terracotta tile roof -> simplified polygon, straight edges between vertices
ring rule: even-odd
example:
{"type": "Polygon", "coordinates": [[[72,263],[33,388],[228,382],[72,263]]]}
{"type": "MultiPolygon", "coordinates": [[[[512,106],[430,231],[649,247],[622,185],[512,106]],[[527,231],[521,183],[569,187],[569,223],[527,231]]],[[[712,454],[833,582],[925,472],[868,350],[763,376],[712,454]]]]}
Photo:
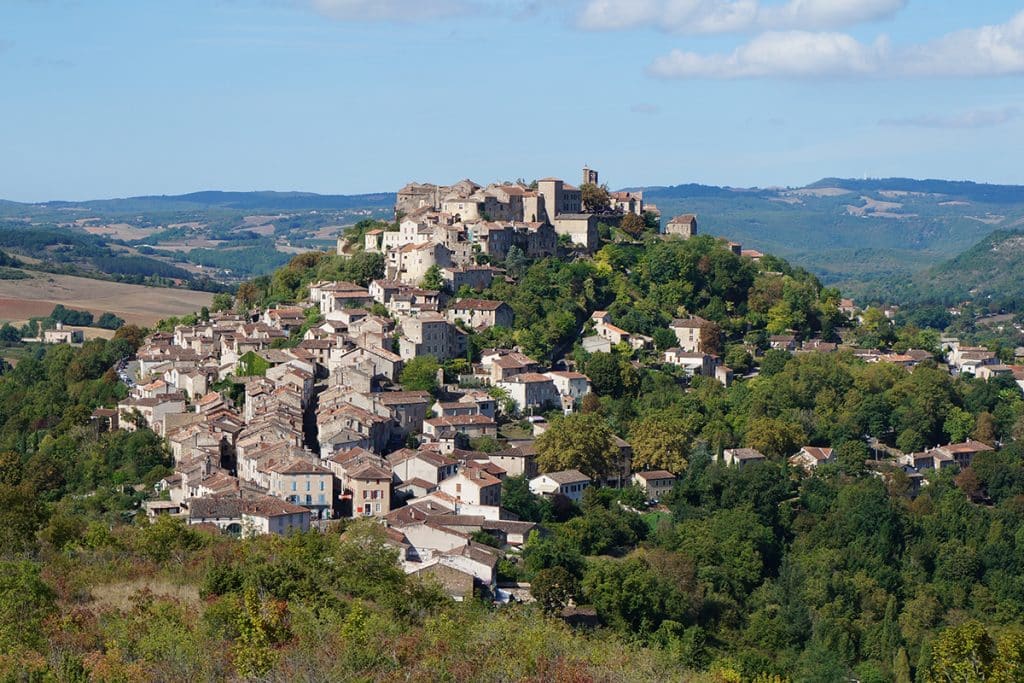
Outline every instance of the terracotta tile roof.
{"type": "Polygon", "coordinates": [[[351,479],[364,480],[383,480],[390,481],[392,477],[392,472],[369,462],[360,465],[351,472],[347,473],[347,477],[351,479]]]}
{"type": "Polygon", "coordinates": [[[479,299],[461,299],[450,306],[455,310],[469,310],[494,311],[503,306],[508,306],[504,302],[498,301],[479,299]]]}
{"type": "Polygon", "coordinates": [[[804,446],[801,450],[820,462],[826,461],[830,459],[833,452],[833,448],[826,447],[804,446]]]}
{"type": "Polygon", "coordinates": [[[295,514],[310,514],[307,509],[275,497],[262,495],[242,501],[242,512],[251,516],[266,517],[274,517],[295,514]]]}
{"type": "Polygon", "coordinates": [[[281,474],[331,474],[331,471],[309,460],[300,458],[290,458],[274,465],[268,468],[269,471],[275,472],[281,474]]]}

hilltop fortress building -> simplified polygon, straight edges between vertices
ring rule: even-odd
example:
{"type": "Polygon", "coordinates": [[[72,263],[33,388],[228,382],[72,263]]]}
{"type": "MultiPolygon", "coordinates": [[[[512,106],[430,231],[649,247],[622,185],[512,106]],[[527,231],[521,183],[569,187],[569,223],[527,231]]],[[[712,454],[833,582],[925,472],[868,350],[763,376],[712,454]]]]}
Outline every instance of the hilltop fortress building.
{"type": "MultiPolygon", "coordinates": [[[[585,212],[581,189],[558,178],[548,177],[526,186],[520,183],[491,184],[484,187],[468,179],[447,186],[412,182],[398,191],[395,206],[396,215],[400,221],[400,230],[396,233],[381,232],[367,236],[366,249],[382,252],[435,241],[454,253],[450,256],[435,253],[422,262],[441,266],[466,265],[456,245],[465,242],[471,255],[473,244],[480,244],[479,250],[502,258],[513,243],[532,255],[547,251],[546,225],[558,236],[565,236],[588,251],[596,250],[599,241],[597,226],[599,220],[613,222],[627,212],[642,215],[649,207],[644,206],[642,192],[617,192],[611,194],[611,205],[607,216],[585,212]]],[[[598,184],[597,170],[584,167],[582,174],[583,183],[598,184]]],[[[430,248],[417,246],[417,252],[425,253],[430,248]]],[[[402,258],[394,257],[388,261],[398,264],[402,258]]]]}

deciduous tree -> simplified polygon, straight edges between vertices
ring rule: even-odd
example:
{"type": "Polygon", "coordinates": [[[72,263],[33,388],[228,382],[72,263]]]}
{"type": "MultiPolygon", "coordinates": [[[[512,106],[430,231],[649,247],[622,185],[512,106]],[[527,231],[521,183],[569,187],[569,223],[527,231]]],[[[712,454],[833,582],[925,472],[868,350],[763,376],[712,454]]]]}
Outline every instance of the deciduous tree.
{"type": "Polygon", "coordinates": [[[780,418],[763,417],[752,420],[748,423],[744,442],[746,446],[757,449],[765,455],[772,457],[780,457],[791,455],[807,442],[807,435],[799,424],[780,418]]]}
{"type": "Polygon", "coordinates": [[[687,466],[687,457],[700,424],[695,416],[682,417],[663,412],[658,412],[641,419],[636,425],[630,435],[630,442],[633,448],[633,469],[663,469],[676,474],[682,473],[687,466]]]}
{"type": "Polygon", "coordinates": [[[646,225],[643,219],[635,214],[631,213],[627,213],[622,218],[620,222],[619,228],[629,236],[635,238],[639,237],[646,230],[646,225]]]}
{"type": "Polygon", "coordinates": [[[438,388],[437,376],[440,365],[434,356],[422,355],[409,360],[405,365],[400,376],[400,382],[403,388],[410,391],[424,391],[435,392],[438,388]]]}
{"type": "Polygon", "coordinates": [[[552,420],[547,430],[536,439],[537,463],[542,472],[576,469],[592,477],[605,475],[610,471],[617,453],[613,441],[613,435],[605,420],[597,414],[576,413],[568,416],[559,416],[552,420]]]}

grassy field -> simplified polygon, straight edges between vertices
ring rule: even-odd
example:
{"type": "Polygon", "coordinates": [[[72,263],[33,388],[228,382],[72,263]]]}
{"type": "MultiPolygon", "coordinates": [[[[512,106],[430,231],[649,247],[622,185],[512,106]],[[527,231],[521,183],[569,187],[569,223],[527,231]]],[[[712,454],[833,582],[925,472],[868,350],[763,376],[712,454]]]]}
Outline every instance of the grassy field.
{"type": "Polygon", "coordinates": [[[88,310],[98,317],[105,312],[111,312],[131,323],[150,326],[163,318],[190,313],[210,304],[213,294],[180,289],[159,288],[44,273],[32,273],[33,278],[24,280],[0,280],[0,321],[22,321],[32,317],[48,315],[57,303],[78,310],[88,310]]]}

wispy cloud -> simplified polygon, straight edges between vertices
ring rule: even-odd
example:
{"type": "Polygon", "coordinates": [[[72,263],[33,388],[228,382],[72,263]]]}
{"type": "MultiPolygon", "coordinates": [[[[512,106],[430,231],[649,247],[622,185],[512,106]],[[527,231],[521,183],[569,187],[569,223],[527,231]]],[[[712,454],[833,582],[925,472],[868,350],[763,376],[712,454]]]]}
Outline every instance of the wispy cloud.
{"type": "Polygon", "coordinates": [[[949,115],[924,115],[906,118],[884,119],[880,120],[879,124],[885,126],[956,129],[972,129],[998,126],[1020,118],[1023,112],[1017,107],[1006,107],[998,109],[976,109],[949,115]]]}
{"type": "Polygon", "coordinates": [[[665,78],[725,78],[852,76],[871,74],[877,71],[887,49],[887,42],[883,38],[870,47],[843,33],[817,33],[802,31],[771,32],[760,35],[728,54],[703,55],[676,50],[656,59],[648,69],[653,75],[665,78]]]}
{"type": "Polygon", "coordinates": [[[533,16],[543,8],[543,3],[538,0],[304,0],[315,11],[332,19],[357,22],[413,22],[435,20],[464,15],[506,15],[516,19],[533,16]]]}
{"type": "Polygon", "coordinates": [[[649,67],[649,72],[657,77],[686,79],[699,78],[727,79],[734,78],[893,77],[943,77],[994,76],[1024,74],[1024,10],[1005,23],[961,30],[929,42],[905,47],[891,46],[887,36],[881,36],[868,45],[845,33],[800,31],[768,32],[755,37],[730,53],[704,54],[675,50],[654,60],[649,67]]]}
{"type": "Polygon", "coordinates": [[[659,105],[650,103],[638,103],[631,105],[630,110],[633,113],[649,115],[657,114],[661,112],[661,108],[659,105]]]}
{"type": "Polygon", "coordinates": [[[311,5],[314,10],[333,19],[356,21],[415,21],[427,19],[435,19],[464,13],[473,9],[474,3],[469,0],[311,0],[311,5]]]}
{"type": "Polygon", "coordinates": [[[578,17],[577,24],[586,30],[613,30],[649,26],[673,33],[688,34],[723,33],[774,30],[818,30],[837,29],[892,16],[906,6],[908,0],[789,0],[781,5],[766,5],[757,0],[588,0],[578,17]]]}

